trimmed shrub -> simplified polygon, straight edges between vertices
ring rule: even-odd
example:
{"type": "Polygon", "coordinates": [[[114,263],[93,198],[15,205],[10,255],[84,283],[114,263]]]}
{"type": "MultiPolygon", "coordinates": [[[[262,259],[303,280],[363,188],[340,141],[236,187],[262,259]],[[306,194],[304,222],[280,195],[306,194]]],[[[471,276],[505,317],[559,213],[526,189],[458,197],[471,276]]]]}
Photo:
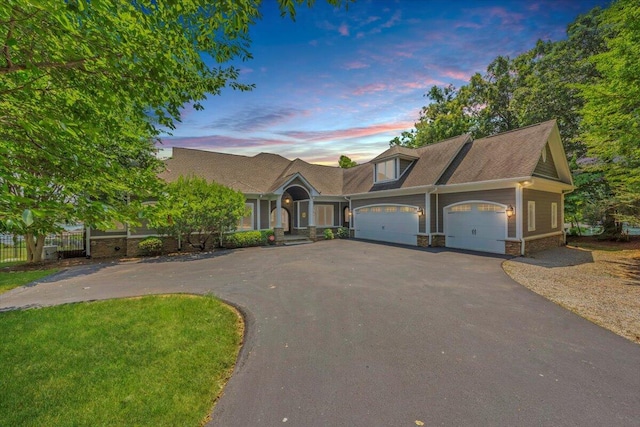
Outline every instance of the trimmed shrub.
{"type": "Polygon", "coordinates": [[[241,232],[237,232],[228,234],[224,236],[224,242],[223,247],[231,249],[232,248],[239,248],[256,246],[260,246],[266,243],[267,237],[263,237],[263,233],[260,231],[245,231],[241,232]]]}
{"type": "Polygon", "coordinates": [[[330,229],[325,229],[323,233],[324,239],[326,240],[330,240],[334,239],[334,235],[332,230],[330,229]]]}
{"type": "Polygon", "coordinates": [[[142,255],[153,256],[161,254],[163,249],[163,243],[161,239],[157,237],[148,237],[138,243],[138,249],[142,255]]]}
{"type": "Polygon", "coordinates": [[[346,239],[350,237],[349,229],[345,227],[339,227],[337,230],[336,234],[337,238],[342,239],[346,239]]]}

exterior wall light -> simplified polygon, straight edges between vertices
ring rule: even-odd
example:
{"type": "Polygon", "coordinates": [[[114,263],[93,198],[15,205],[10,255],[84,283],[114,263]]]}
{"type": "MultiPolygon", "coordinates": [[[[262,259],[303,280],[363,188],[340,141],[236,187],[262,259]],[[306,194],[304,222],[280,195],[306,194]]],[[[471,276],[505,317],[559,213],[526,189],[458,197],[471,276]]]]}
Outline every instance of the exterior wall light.
{"type": "Polygon", "coordinates": [[[291,200],[287,197],[287,198],[284,199],[284,203],[287,204],[289,204],[291,200]]]}
{"type": "Polygon", "coordinates": [[[511,218],[515,213],[514,209],[512,205],[509,205],[506,209],[506,214],[508,218],[511,218]]]}
{"type": "Polygon", "coordinates": [[[418,215],[419,216],[423,216],[424,214],[424,209],[420,208],[419,207],[417,211],[418,215]]]}

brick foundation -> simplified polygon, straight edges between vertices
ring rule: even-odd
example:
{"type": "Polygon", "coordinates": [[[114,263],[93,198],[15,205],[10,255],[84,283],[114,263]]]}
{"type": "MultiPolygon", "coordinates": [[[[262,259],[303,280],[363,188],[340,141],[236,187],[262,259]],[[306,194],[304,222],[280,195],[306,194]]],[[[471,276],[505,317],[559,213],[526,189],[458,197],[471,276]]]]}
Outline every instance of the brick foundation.
{"type": "Polygon", "coordinates": [[[417,237],[417,246],[420,247],[428,247],[429,243],[429,236],[419,235],[417,237]]]}
{"type": "Polygon", "coordinates": [[[119,237],[90,240],[90,256],[93,258],[101,258],[122,257],[127,256],[127,240],[126,235],[122,237],[119,237]]]}
{"type": "Polygon", "coordinates": [[[546,237],[541,239],[529,240],[525,242],[525,256],[528,256],[534,253],[562,246],[564,245],[563,234],[558,234],[560,235],[546,237]]]}
{"type": "Polygon", "coordinates": [[[515,241],[505,241],[505,254],[515,256],[520,256],[521,252],[521,242],[515,241]]]}
{"type": "Polygon", "coordinates": [[[316,226],[310,226],[307,228],[308,232],[308,238],[312,241],[316,241],[317,239],[317,231],[316,226]]]}
{"type": "Polygon", "coordinates": [[[355,236],[355,231],[354,229],[350,229],[349,232],[349,234],[350,238],[354,238],[355,236]]]}

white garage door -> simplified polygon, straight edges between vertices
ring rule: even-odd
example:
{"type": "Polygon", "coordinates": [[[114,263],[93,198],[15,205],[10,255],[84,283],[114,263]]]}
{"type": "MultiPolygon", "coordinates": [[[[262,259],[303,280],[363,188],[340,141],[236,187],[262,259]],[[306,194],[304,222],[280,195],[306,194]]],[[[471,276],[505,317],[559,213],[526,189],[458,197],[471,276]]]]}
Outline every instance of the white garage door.
{"type": "Polygon", "coordinates": [[[447,247],[505,254],[505,245],[504,241],[507,235],[507,219],[504,206],[489,203],[465,203],[445,208],[445,231],[447,247]]]}
{"type": "Polygon", "coordinates": [[[355,237],[365,239],[417,246],[418,220],[418,216],[417,207],[410,206],[380,205],[378,206],[365,207],[354,210],[354,217],[355,237]]]}

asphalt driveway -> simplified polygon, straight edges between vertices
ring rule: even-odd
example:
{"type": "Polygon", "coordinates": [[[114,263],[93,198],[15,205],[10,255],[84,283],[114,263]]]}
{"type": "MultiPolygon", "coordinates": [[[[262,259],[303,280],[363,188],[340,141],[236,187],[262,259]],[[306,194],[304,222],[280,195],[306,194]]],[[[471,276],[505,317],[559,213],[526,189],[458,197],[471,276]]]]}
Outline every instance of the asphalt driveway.
{"type": "Polygon", "coordinates": [[[142,262],[85,266],[68,270],[47,283],[14,290],[0,296],[0,308],[56,304],[67,302],[169,292],[212,293],[240,307],[246,315],[248,333],[237,368],[213,414],[212,426],[405,426],[426,425],[611,426],[640,424],[640,347],[567,311],[518,285],[505,275],[500,266],[504,258],[444,250],[420,250],[348,240],[278,248],[256,248],[219,253],[208,257],[186,257],[142,262]]]}

